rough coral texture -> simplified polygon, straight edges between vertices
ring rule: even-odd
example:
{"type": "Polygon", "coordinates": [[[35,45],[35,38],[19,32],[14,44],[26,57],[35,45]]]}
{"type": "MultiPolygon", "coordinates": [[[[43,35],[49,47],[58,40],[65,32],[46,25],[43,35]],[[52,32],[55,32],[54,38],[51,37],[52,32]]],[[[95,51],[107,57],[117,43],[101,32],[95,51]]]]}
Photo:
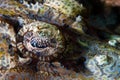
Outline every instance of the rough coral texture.
{"type": "Polygon", "coordinates": [[[106,79],[104,80],[108,79],[106,80],[112,80],[118,78],[120,72],[119,69],[119,60],[120,62],[119,57],[120,57],[118,53],[117,55],[115,51],[112,51],[106,48],[102,48],[99,46],[95,44],[95,45],[91,47],[90,52],[89,50],[88,55],[93,55],[94,57],[89,56],[88,60],[86,61],[86,65],[88,69],[92,72],[95,78],[95,80],[101,80],[106,79]],[[95,49],[96,51],[96,52],[94,51],[95,49]]]}

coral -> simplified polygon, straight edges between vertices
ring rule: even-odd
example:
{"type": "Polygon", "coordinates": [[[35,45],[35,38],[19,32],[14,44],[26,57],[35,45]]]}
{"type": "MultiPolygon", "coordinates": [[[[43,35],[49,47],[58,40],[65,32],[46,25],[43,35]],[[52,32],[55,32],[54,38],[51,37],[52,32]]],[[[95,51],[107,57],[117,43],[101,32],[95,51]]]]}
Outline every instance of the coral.
{"type": "Polygon", "coordinates": [[[87,55],[87,60],[85,64],[86,64],[86,66],[92,73],[96,80],[104,80],[102,79],[108,80],[112,80],[116,78],[118,78],[120,72],[119,71],[119,60],[120,62],[119,57],[120,52],[119,51],[117,52],[113,50],[112,52],[112,49],[107,49],[109,48],[103,47],[103,48],[97,44],[96,44],[92,46],[91,47],[88,52],[87,54],[88,56],[87,55]]]}

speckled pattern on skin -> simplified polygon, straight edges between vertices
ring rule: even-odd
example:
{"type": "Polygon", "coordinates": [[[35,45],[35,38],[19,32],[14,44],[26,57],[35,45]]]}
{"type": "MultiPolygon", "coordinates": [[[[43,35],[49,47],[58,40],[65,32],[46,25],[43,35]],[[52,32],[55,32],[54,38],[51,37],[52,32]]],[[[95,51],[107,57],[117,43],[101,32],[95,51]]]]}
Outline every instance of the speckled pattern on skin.
{"type": "Polygon", "coordinates": [[[63,14],[68,16],[66,17],[76,17],[76,15],[78,15],[81,11],[83,9],[79,9],[83,6],[81,5],[75,1],[73,0],[46,0],[44,4],[45,5],[53,8],[57,11],[62,13],[63,14]]]}
{"type": "MultiPolygon", "coordinates": [[[[76,79],[80,74],[78,76],[74,76],[76,75],[76,72],[71,70],[67,70],[62,64],[57,61],[59,59],[57,58],[61,59],[62,55],[58,53],[64,53],[64,49],[66,48],[64,45],[64,36],[58,28],[60,28],[58,26],[53,23],[55,22],[59,24],[62,25],[65,18],[68,22],[71,18],[72,22],[72,23],[76,20],[72,20],[73,17],[75,19],[79,12],[79,11],[74,12],[73,7],[66,5],[68,6],[64,6],[64,1],[59,1],[63,4],[59,4],[66,8],[69,12],[70,13],[65,12],[65,9],[60,8],[61,11],[59,11],[59,10],[49,6],[50,5],[46,2],[40,5],[40,7],[44,6],[43,7],[45,8],[41,8],[39,10],[43,9],[43,15],[42,13],[38,11],[39,14],[38,14],[42,19],[44,21],[39,21],[35,20],[33,16],[32,18],[32,14],[35,15],[37,13],[31,10],[33,9],[27,8],[23,5],[13,0],[13,1],[4,0],[7,3],[9,4],[4,6],[6,8],[2,9],[3,5],[0,6],[0,21],[3,21],[9,24],[7,27],[8,29],[8,31],[5,30],[4,33],[8,33],[9,37],[8,38],[11,42],[10,41],[11,46],[8,48],[11,48],[13,51],[14,52],[9,54],[12,55],[9,57],[13,57],[10,60],[10,69],[6,69],[4,74],[0,78],[1,79],[14,80],[12,79],[18,80],[18,79],[22,80],[26,79],[37,80],[57,80],[55,79],[62,80],[69,80],[76,79]],[[25,54],[20,45],[18,45],[19,41],[21,41],[26,49],[30,49],[25,45],[26,42],[20,37],[25,35],[24,39],[25,38],[30,38],[28,34],[27,36],[27,31],[29,31],[29,30],[34,33],[34,32],[38,31],[39,33],[39,29],[37,28],[41,28],[40,31],[43,31],[45,36],[46,36],[47,33],[47,38],[42,37],[41,40],[45,40],[43,42],[48,38],[48,39],[52,38],[51,39],[50,41],[54,43],[50,45],[55,48],[49,55],[53,55],[53,59],[50,58],[50,61],[45,58],[41,56],[41,54],[40,52],[39,58],[38,58],[31,56],[24,56],[25,54]],[[57,63],[51,62],[51,60],[54,60],[58,62],[57,63]],[[52,23],[45,23],[47,22],[46,20],[50,21],[52,23]],[[59,18],[60,19],[56,22],[55,20],[57,20],[58,16],[59,18]],[[54,13],[54,15],[52,15],[48,12],[54,13]],[[49,20],[51,16],[53,20],[49,20]],[[5,11],[9,12],[7,13],[3,12],[5,11]],[[61,15],[60,18],[59,15],[60,15],[61,15]],[[41,61],[42,59],[43,63],[41,61]],[[56,44],[58,45],[53,45],[56,44]],[[41,64],[36,64],[39,63],[41,64]],[[19,37],[18,35],[19,33],[19,37]],[[59,63],[59,67],[58,65],[59,63]]],[[[37,44],[41,44],[40,40],[39,41],[40,38],[33,38],[31,42],[33,46],[36,46],[33,49],[37,47],[45,47],[47,42],[43,44],[42,42],[42,44],[43,46],[37,44]],[[34,41],[34,45],[33,43],[34,41]]],[[[78,6],[80,7],[80,6],[78,3],[71,0],[69,0],[69,1],[71,5],[73,1],[78,6]]],[[[1,31],[3,31],[5,27],[1,28],[3,27],[0,26],[1,31]]],[[[46,54],[42,54],[46,56],[48,53],[46,54]]],[[[41,32],[40,35],[41,36],[42,36],[41,32]]],[[[80,12],[81,10],[81,8],[80,8],[80,12]]],[[[6,46],[8,45],[6,44],[5,44],[6,46]]],[[[29,51],[28,54],[30,54],[29,51]]],[[[35,50],[30,50],[33,51],[35,50]]]]}
{"type": "MultiPolygon", "coordinates": [[[[10,57],[8,58],[10,63],[8,67],[6,63],[5,65],[5,69],[0,69],[0,79],[7,80],[61,80],[94,80],[93,78],[89,78],[89,75],[95,77],[96,74],[92,73],[91,69],[91,64],[92,63],[88,62],[92,60],[97,64],[92,65],[93,69],[96,65],[98,65],[107,64],[106,57],[107,55],[113,59],[108,63],[112,63],[107,67],[111,68],[111,64],[117,68],[119,68],[117,64],[113,65],[120,62],[118,57],[118,61],[113,57],[117,55],[120,55],[120,51],[119,50],[112,47],[101,42],[94,38],[91,39],[91,37],[85,34],[83,28],[82,24],[84,24],[82,21],[82,16],[80,15],[83,9],[82,5],[73,0],[46,0],[42,3],[27,3],[28,0],[26,0],[22,3],[19,3],[19,0],[6,0],[1,3],[0,8],[0,21],[3,22],[4,20],[4,24],[10,24],[8,25],[4,25],[4,28],[0,22],[0,40],[3,42],[9,40],[9,42],[7,43],[0,43],[1,44],[6,46],[1,46],[0,50],[3,52],[0,55],[0,60],[4,61],[1,56],[4,56],[4,52],[10,50],[10,52],[8,52],[10,57]],[[3,33],[7,34],[5,37],[5,39],[2,37],[3,33]],[[47,50],[46,47],[52,47],[52,49],[47,50]],[[9,4],[3,6],[4,2],[9,4]],[[43,31],[43,35],[41,32],[39,31],[43,31]],[[111,52],[113,53],[115,54],[111,54],[111,52]],[[98,59],[96,63],[96,59],[98,59]],[[104,61],[101,63],[99,62],[104,61]],[[7,11],[8,13],[5,12],[7,11]],[[49,52],[44,52],[47,51],[49,52]],[[33,55],[30,54],[32,53],[33,55]],[[47,58],[45,57],[48,56],[47,58]]],[[[115,75],[112,77],[108,76],[112,79],[115,78],[119,76],[119,73],[116,73],[116,70],[114,70],[115,74],[109,74],[107,70],[105,75],[101,77],[105,78],[104,77],[108,78],[107,74],[108,75],[115,75]]],[[[105,68],[102,67],[98,69],[103,69],[104,71],[107,69],[105,65],[105,68]]],[[[3,63],[1,67],[4,67],[3,63]]]]}

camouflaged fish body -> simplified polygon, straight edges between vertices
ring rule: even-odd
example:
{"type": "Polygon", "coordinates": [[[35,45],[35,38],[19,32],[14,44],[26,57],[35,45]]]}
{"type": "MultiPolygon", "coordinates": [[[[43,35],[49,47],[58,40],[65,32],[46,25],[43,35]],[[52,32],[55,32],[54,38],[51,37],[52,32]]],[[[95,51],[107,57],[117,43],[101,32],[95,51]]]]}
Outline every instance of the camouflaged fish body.
{"type": "Polygon", "coordinates": [[[0,79],[7,80],[19,80],[17,79],[23,80],[27,80],[25,79],[32,80],[84,80],[88,79],[94,80],[91,78],[87,78],[83,76],[92,73],[92,78],[93,77],[97,80],[97,79],[101,80],[105,78],[109,78],[111,80],[118,77],[120,72],[115,69],[119,69],[119,57],[120,51],[117,49],[106,44],[101,43],[99,40],[93,39],[92,40],[90,36],[86,35],[83,29],[84,28],[81,15],[80,15],[83,9],[83,6],[77,2],[73,0],[39,0],[35,3],[30,3],[33,1],[29,0],[24,0],[26,1],[20,0],[15,0],[17,1],[11,0],[12,1],[6,0],[4,1],[0,0],[0,55],[0,79]],[[82,70],[84,74],[82,74],[81,76],[82,70]],[[96,73],[100,73],[97,76],[96,73]],[[88,72],[85,71],[90,71],[90,73],[88,72]],[[114,73],[110,72],[113,71],[114,73]],[[117,59],[114,58],[117,57],[117,59]],[[92,68],[93,70],[90,69],[92,68]],[[113,70],[110,69],[112,68],[113,70]]]}

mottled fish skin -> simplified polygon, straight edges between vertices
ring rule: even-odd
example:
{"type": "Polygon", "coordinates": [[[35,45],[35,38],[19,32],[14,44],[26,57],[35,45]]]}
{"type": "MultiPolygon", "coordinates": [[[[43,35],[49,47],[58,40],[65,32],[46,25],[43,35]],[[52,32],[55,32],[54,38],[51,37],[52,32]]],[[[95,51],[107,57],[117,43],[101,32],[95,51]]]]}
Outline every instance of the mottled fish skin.
{"type": "MultiPolygon", "coordinates": [[[[13,0],[11,1],[6,0],[2,2],[1,1],[0,10],[0,21],[4,22],[5,24],[9,24],[9,26],[7,26],[8,30],[5,29],[5,27],[0,26],[1,31],[8,34],[8,38],[6,39],[10,39],[9,45],[10,44],[11,44],[9,48],[13,51],[9,53],[8,53],[10,57],[10,63],[9,65],[10,67],[6,69],[4,74],[1,75],[0,79],[11,80],[18,80],[18,79],[22,80],[26,79],[30,80],[57,80],[55,79],[62,80],[69,80],[78,79],[79,76],[75,76],[76,74],[77,73],[71,70],[67,70],[61,63],[54,63],[54,58],[56,62],[57,61],[60,59],[61,59],[62,55],[60,54],[64,54],[65,46],[64,41],[65,41],[64,37],[65,37],[62,33],[61,29],[60,29],[63,25],[64,24],[70,25],[70,22],[74,23],[75,21],[75,19],[81,10],[83,8],[77,9],[75,9],[79,11],[74,12],[73,10],[76,6],[77,4],[77,7],[83,7],[77,3],[71,0],[68,0],[69,4],[66,6],[65,3],[68,2],[63,0],[61,1],[56,1],[61,3],[64,8],[65,6],[69,12],[68,14],[65,10],[65,8],[63,10],[55,1],[55,6],[58,6],[55,10],[54,7],[50,7],[50,4],[47,3],[50,1],[48,1],[41,3],[40,2],[40,7],[44,7],[39,9],[38,14],[34,10],[34,9],[27,8],[24,4],[21,4],[13,0]],[[53,47],[53,50],[51,51],[44,54],[42,52],[38,52],[42,50],[44,52],[46,47],[53,47]],[[26,46],[26,43],[32,44],[31,45],[33,49],[32,50],[28,47],[30,46],[26,46]],[[32,32],[34,34],[32,37],[28,34],[32,32]],[[30,53],[34,54],[29,56],[26,54],[32,54],[30,53]],[[74,6],[68,6],[68,5],[72,4],[74,6]],[[43,30],[43,34],[39,32],[43,30]],[[27,39],[29,39],[32,41],[28,41],[27,43],[27,39]],[[39,50],[37,50],[37,48],[42,48],[39,50]],[[42,8],[43,12],[42,14],[41,10],[42,8]],[[51,13],[54,13],[54,15],[51,15],[51,13]],[[60,9],[60,13],[59,11],[58,9],[60,9]],[[74,20],[71,19],[75,18],[74,19],[74,20]],[[55,20],[59,19],[58,20],[58,21],[55,20]],[[66,22],[63,21],[66,20],[66,22]],[[76,3],[74,4],[71,3],[76,3]],[[47,9],[50,8],[52,9],[47,9]],[[40,37],[37,36],[39,35],[40,37]]],[[[8,44],[4,44],[7,46],[8,48],[8,44]]],[[[34,6],[32,3],[33,7],[31,8],[34,8],[34,6]]]]}
{"type": "Polygon", "coordinates": [[[16,65],[16,61],[15,63],[16,59],[15,57],[13,62],[12,59],[14,56],[12,55],[15,55],[16,48],[16,44],[15,33],[12,26],[7,23],[4,21],[0,20],[0,76],[1,74],[0,78],[1,80],[1,76],[2,78],[7,71],[8,70],[16,65]]]}
{"type": "MultiPolygon", "coordinates": [[[[95,39],[91,39],[91,37],[85,34],[83,29],[83,25],[82,18],[80,15],[83,9],[82,5],[73,0],[46,0],[42,2],[41,1],[39,2],[28,4],[29,0],[24,1],[22,0],[18,0],[24,2],[18,3],[19,2],[13,0],[9,1],[10,0],[3,0],[5,1],[0,0],[0,33],[0,79],[7,80],[19,80],[17,79],[24,80],[78,80],[95,80],[93,79],[84,77],[84,73],[82,76],[81,74],[82,69],[87,69],[89,70],[94,74],[91,76],[95,77],[95,72],[90,70],[91,69],[91,65],[89,61],[93,60],[94,63],[93,68],[97,65],[101,66],[102,65],[98,59],[98,62],[94,62],[94,59],[102,57],[98,55],[104,55],[102,56],[103,64],[105,64],[108,62],[103,60],[107,58],[103,56],[107,55],[110,57],[114,58],[115,55],[119,56],[120,52],[119,50],[106,44],[104,44],[95,39]],[[85,57],[86,59],[87,60],[82,60],[81,57],[85,57]],[[3,61],[2,58],[6,58],[3,61]],[[4,61],[8,61],[8,63],[6,62],[4,61]]],[[[118,68],[118,65],[112,65],[120,62],[115,59],[113,59],[113,64],[111,61],[111,64],[106,67],[105,65],[102,66],[105,66],[104,71],[108,67],[114,66],[118,68]]],[[[114,76],[109,78],[111,79],[115,78],[120,74],[118,73],[112,74],[108,74],[106,70],[106,74],[105,76],[104,74],[101,79],[105,78],[103,77],[109,77],[107,75],[112,75],[114,76]]],[[[116,72],[116,70],[113,71],[116,72]]],[[[99,68],[100,69],[103,67],[99,68]]]]}

